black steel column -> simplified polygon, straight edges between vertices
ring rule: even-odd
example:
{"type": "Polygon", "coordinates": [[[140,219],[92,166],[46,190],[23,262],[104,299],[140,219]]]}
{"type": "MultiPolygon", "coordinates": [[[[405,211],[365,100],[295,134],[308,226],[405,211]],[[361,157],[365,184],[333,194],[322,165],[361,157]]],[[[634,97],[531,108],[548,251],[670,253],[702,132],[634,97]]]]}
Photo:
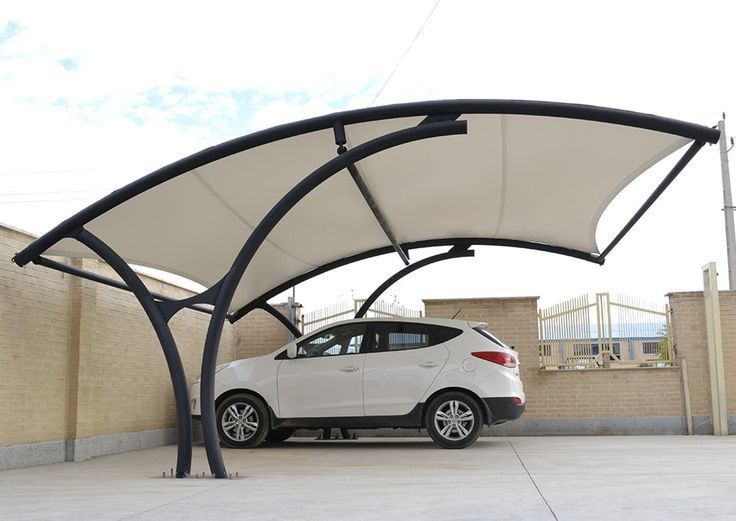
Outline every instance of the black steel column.
{"type": "Polygon", "coordinates": [[[187,383],[184,370],[173,335],[158,305],[149,291],[138,276],[124,260],[104,242],[85,229],[81,229],[77,233],[70,235],[89,248],[105,261],[123,280],[136,297],[149,318],[159,340],[167,363],[173,387],[177,418],[178,440],[178,448],[176,470],[176,478],[186,477],[190,473],[192,453],[192,423],[191,412],[189,404],[187,383]]]}
{"type": "Polygon", "coordinates": [[[201,381],[201,415],[204,441],[211,472],[218,478],[228,478],[221,452],[216,425],[214,392],[215,374],[220,338],[229,307],[237,287],[251,260],[273,229],[288,212],[292,208],[315,188],[351,164],[384,150],[410,142],[436,137],[467,134],[467,121],[452,121],[427,124],[398,131],[371,140],[329,161],[306,177],[287,193],[269,212],[253,230],[222,282],[216,301],[206,337],[202,360],[201,381]]]}

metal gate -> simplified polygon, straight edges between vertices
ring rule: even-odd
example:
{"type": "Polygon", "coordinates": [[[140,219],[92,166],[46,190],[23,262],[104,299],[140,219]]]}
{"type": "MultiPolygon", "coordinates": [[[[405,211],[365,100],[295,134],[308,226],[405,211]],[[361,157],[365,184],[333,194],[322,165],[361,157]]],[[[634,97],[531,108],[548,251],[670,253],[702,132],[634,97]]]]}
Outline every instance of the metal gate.
{"type": "MultiPolygon", "coordinates": [[[[303,315],[302,326],[302,332],[306,334],[329,324],[353,318],[366,299],[355,299],[351,301],[346,301],[333,305],[325,307],[303,315]]],[[[371,307],[365,315],[367,317],[422,317],[422,311],[410,309],[398,303],[389,303],[384,301],[378,300],[371,307]]]]}
{"type": "Polygon", "coordinates": [[[539,311],[540,367],[544,369],[573,369],[623,367],[667,367],[673,364],[669,306],[656,306],[631,297],[619,295],[612,299],[608,293],[596,293],[594,299],[589,295],[576,297],[539,311]]]}

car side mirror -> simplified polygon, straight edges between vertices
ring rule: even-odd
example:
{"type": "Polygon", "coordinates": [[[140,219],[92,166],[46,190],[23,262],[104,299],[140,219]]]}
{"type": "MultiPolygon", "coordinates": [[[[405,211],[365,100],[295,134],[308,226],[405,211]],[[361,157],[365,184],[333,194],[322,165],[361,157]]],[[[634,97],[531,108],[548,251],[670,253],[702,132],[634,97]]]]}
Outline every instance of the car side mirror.
{"type": "Polygon", "coordinates": [[[297,347],[295,342],[292,342],[287,345],[287,358],[291,359],[295,359],[297,356],[297,347]]]}

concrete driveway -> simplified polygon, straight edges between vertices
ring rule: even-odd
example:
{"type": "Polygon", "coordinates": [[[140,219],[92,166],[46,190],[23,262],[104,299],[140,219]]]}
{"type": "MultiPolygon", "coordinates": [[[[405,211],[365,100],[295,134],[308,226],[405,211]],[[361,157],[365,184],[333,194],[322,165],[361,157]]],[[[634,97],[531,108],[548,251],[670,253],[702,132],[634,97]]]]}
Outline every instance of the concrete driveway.
{"type": "MultiPolygon", "coordinates": [[[[240,479],[163,479],[176,458],[173,446],[102,457],[79,463],[66,463],[0,472],[0,520],[207,520],[211,519],[298,520],[362,519],[367,520],[595,520],[736,520],[736,437],[651,436],[647,437],[561,437],[483,438],[470,448],[457,451],[437,449],[427,438],[366,438],[356,441],[315,441],[305,438],[255,450],[224,450],[228,472],[239,472],[240,479]]],[[[207,469],[203,447],[196,446],[193,469],[200,474],[207,469]]]]}

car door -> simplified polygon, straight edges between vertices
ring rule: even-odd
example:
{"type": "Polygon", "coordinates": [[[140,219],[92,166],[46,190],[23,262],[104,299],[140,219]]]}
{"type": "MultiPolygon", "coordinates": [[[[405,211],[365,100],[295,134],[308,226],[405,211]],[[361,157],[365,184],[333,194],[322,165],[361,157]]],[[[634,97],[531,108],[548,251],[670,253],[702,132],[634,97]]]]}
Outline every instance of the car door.
{"type": "Polygon", "coordinates": [[[418,323],[400,322],[377,322],[372,324],[365,363],[363,380],[364,406],[366,416],[388,416],[408,414],[415,406],[440,372],[449,357],[449,352],[442,342],[434,341],[430,325],[418,323]]]}
{"type": "Polygon", "coordinates": [[[361,323],[345,324],[328,329],[297,343],[297,358],[282,360],[278,368],[277,382],[279,409],[279,418],[351,417],[364,415],[362,380],[365,354],[360,351],[365,340],[366,323],[361,323]]]}

